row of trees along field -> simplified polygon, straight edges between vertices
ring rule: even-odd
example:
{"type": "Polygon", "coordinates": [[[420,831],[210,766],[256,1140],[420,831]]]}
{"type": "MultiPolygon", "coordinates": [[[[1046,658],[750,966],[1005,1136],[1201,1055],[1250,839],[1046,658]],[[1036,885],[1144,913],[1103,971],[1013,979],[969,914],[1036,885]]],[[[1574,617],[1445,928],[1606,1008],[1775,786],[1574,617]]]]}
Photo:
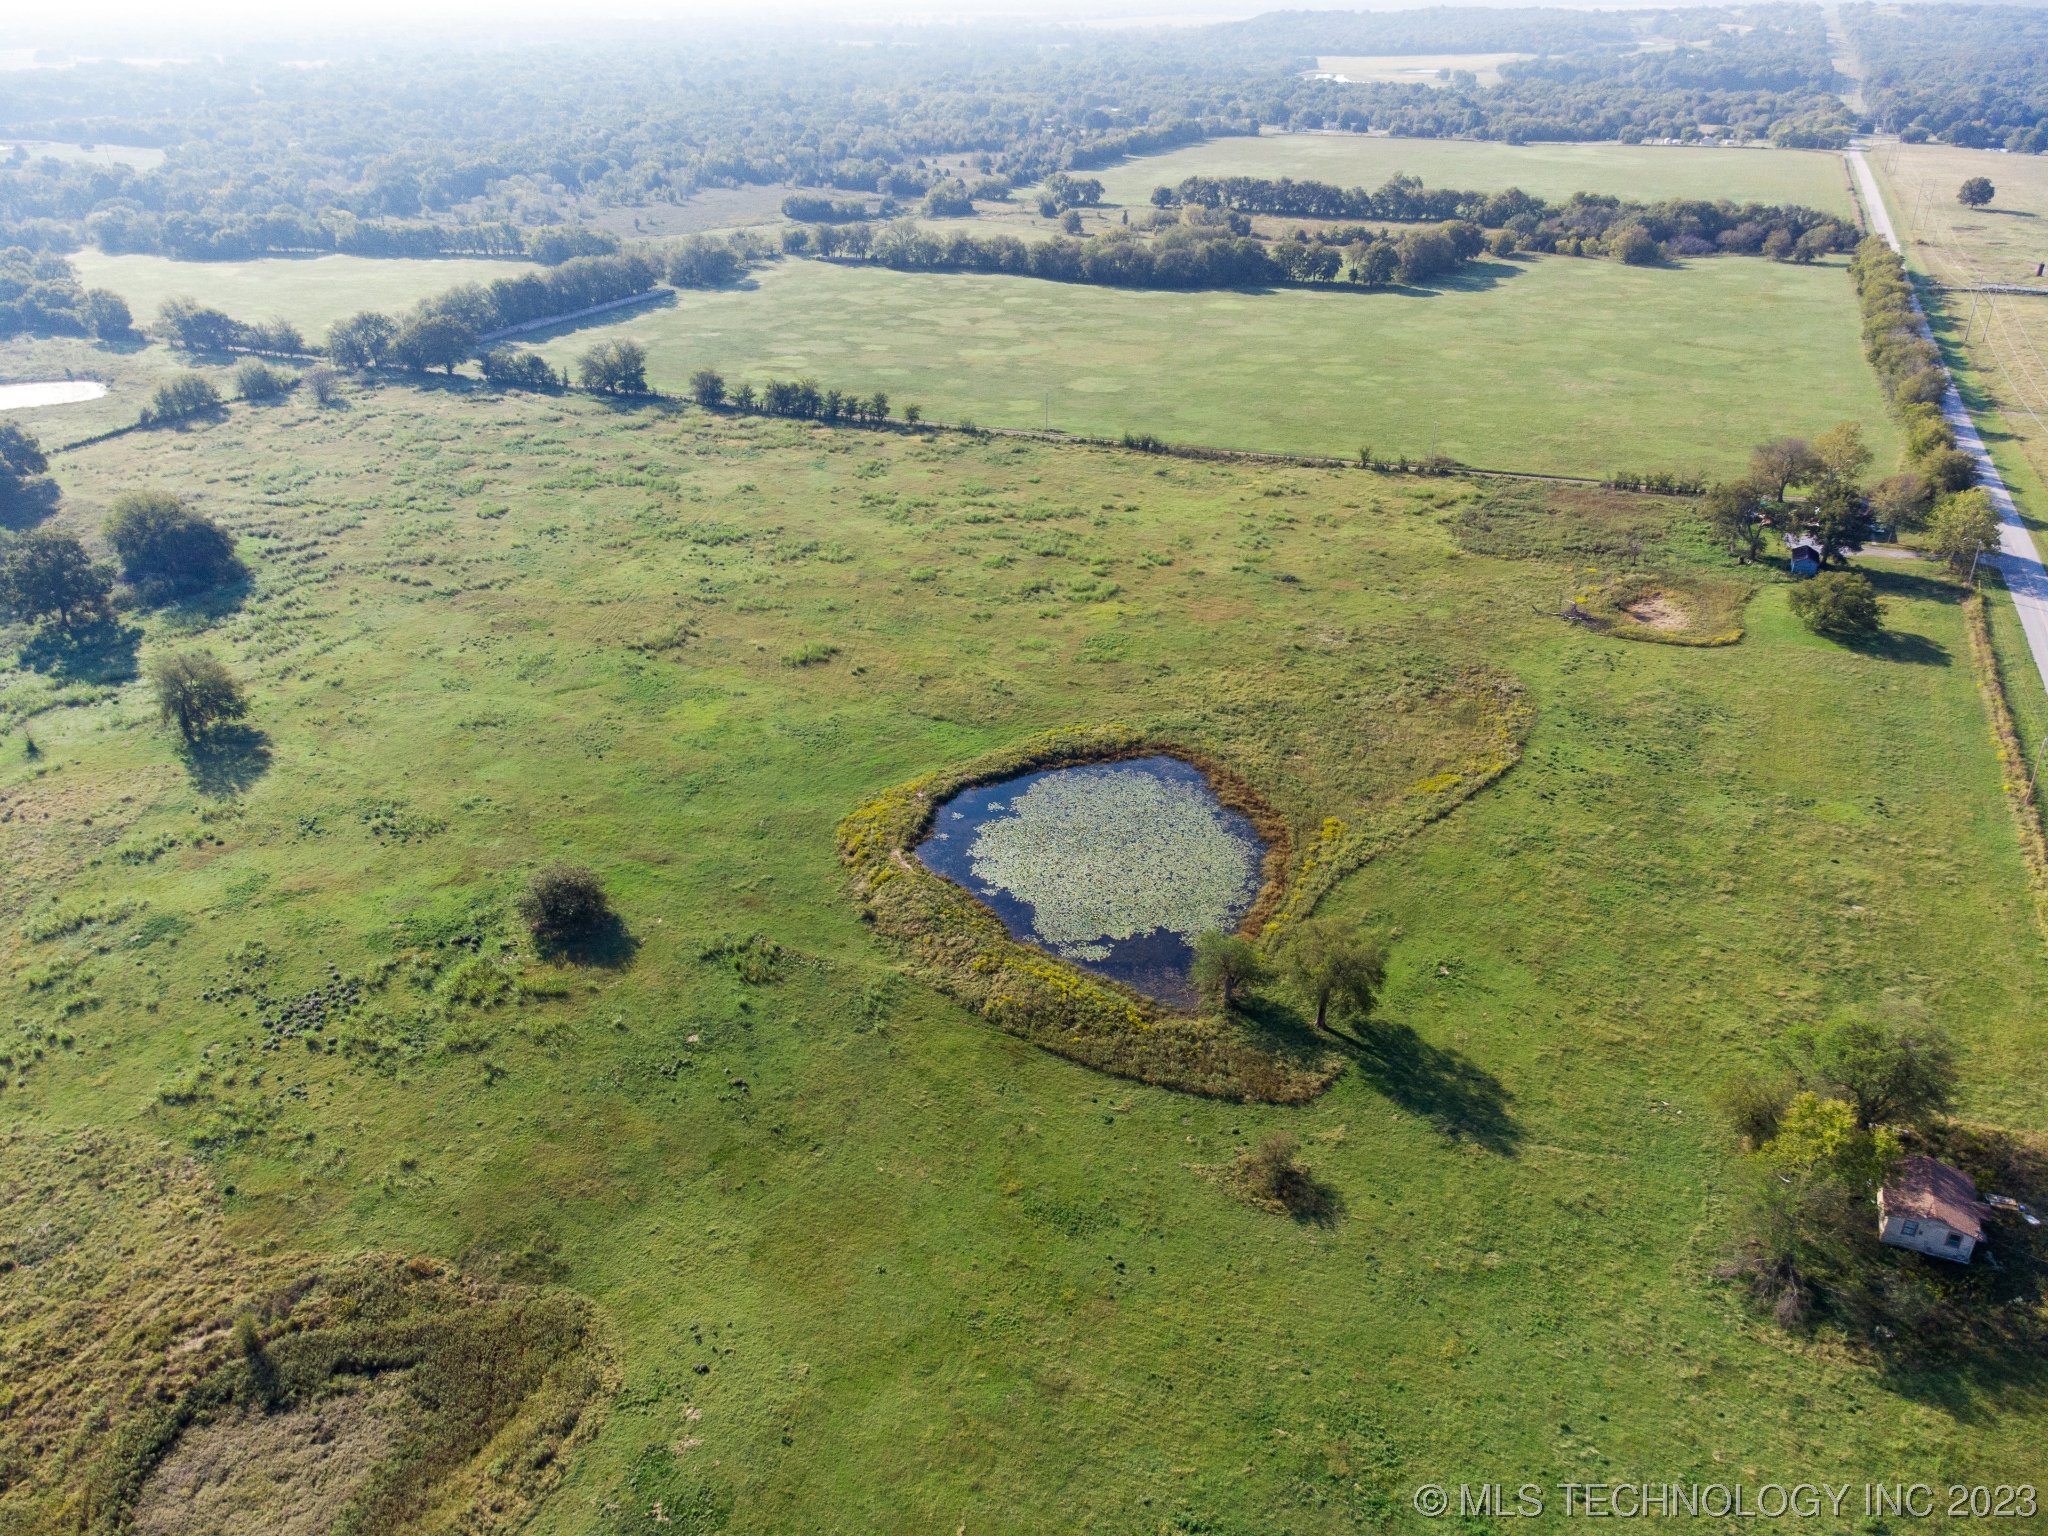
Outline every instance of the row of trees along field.
{"type": "Polygon", "coordinates": [[[1841,7],[1842,22],[1866,72],[1862,91],[1873,124],[1912,143],[1933,139],[1966,147],[1992,147],[2027,153],[2048,151],[2048,12],[2034,7],[1957,5],[1880,8],[1868,3],[1841,7]]]}
{"type": "Polygon", "coordinates": [[[1519,248],[1545,252],[1588,243],[1605,244],[1619,227],[1639,227],[1667,256],[1690,256],[1729,252],[1799,259],[1854,248],[1860,235],[1854,227],[1822,212],[1799,206],[1679,199],[1647,204],[1580,191],[1557,205],[1516,189],[1492,193],[1426,187],[1418,177],[1397,174],[1376,191],[1308,180],[1194,176],[1152,192],[1151,203],[1160,208],[1195,206],[1259,215],[1321,219],[1371,219],[1395,222],[1466,220],[1487,229],[1506,229],[1516,234],[1519,248]]]}
{"type": "Polygon", "coordinates": [[[709,186],[780,185],[921,199],[965,174],[1019,184],[1264,125],[1528,141],[1686,137],[1709,130],[1794,143],[1837,143],[1849,131],[1817,8],[1772,6],[1615,15],[1593,25],[1564,12],[1433,9],[1384,18],[1322,13],[1151,33],[1021,26],[885,30],[888,47],[825,47],[838,33],[610,37],[483,55],[427,48],[397,56],[337,46],[317,71],[254,56],[211,57],[147,69],[105,60],[15,74],[0,129],[16,137],[161,146],[167,158],[149,167],[20,155],[0,169],[0,221],[27,244],[95,239],[110,248],[208,256],[325,248],[375,254],[588,254],[552,227],[586,207],[678,202],[709,186]],[[1500,85],[1343,82],[1309,77],[1316,53],[1467,52],[1478,38],[1542,56],[1505,66],[1500,85]],[[1642,49],[1653,34],[1678,46],[1642,49]]]}
{"type": "Polygon", "coordinates": [[[575,257],[616,253],[621,242],[608,232],[559,224],[523,230],[505,221],[364,220],[344,211],[315,216],[290,208],[222,217],[176,211],[158,214],[122,201],[97,209],[84,220],[84,238],[107,254],[150,253],[185,260],[243,260],[265,255],[334,253],[383,258],[462,257],[528,259],[552,265],[575,257]]]}
{"type": "Polygon", "coordinates": [[[1393,234],[1358,230],[1324,231],[1309,239],[1269,243],[1222,227],[1175,224],[1154,238],[1140,229],[1117,228],[1084,241],[1062,237],[1027,241],[1007,234],[980,236],[961,231],[935,231],[905,220],[873,231],[867,226],[812,226],[788,243],[794,253],[910,271],[978,272],[1120,287],[1185,289],[1341,282],[1364,287],[1423,283],[1451,275],[1489,248],[1484,231],[1465,221],[1393,234]]]}

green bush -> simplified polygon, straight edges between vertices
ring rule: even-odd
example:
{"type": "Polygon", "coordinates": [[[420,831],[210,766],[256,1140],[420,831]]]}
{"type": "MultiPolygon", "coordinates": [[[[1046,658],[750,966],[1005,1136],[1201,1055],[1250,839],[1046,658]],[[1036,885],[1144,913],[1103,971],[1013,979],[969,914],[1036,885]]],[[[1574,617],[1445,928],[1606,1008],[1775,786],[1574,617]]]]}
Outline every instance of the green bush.
{"type": "Polygon", "coordinates": [[[533,875],[519,904],[519,914],[537,940],[547,943],[566,943],[591,936],[613,919],[608,897],[598,876],[586,868],[561,863],[533,875]]]}
{"type": "Polygon", "coordinates": [[[1829,572],[1795,586],[1789,603],[1794,614],[1814,633],[1840,640],[1866,638],[1878,632],[1882,623],[1881,609],[1874,589],[1866,576],[1856,572],[1829,572]]]}
{"type": "Polygon", "coordinates": [[[125,578],[139,587],[170,592],[201,590],[242,575],[232,536],[203,514],[192,510],[180,498],[160,491],[136,491],[118,497],[102,531],[115,553],[125,578]]]}
{"type": "Polygon", "coordinates": [[[222,399],[215,386],[201,374],[187,372],[176,376],[160,385],[140,416],[140,424],[150,426],[183,420],[218,409],[222,399]]]}

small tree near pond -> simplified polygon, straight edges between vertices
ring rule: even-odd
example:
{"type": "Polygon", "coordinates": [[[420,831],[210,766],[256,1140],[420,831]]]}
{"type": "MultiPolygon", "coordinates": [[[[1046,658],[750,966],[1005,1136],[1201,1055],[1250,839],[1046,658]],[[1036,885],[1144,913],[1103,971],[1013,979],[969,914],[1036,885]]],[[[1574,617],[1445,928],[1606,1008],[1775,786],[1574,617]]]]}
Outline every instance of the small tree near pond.
{"type": "Polygon", "coordinates": [[[1204,998],[1215,1002],[1227,1012],[1235,1006],[1240,989],[1265,979],[1269,968],[1254,946],[1240,935],[1209,931],[1194,939],[1192,978],[1197,990],[1204,998]]]}
{"type": "Polygon", "coordinates": [[[1295,927],[1281,953],[1282,971],[1292,985],[1315,1009],[1315,1028],[1324,1030],[1332,1008],[1363,1018],[1371,1014],[1385,981],[1385,954],[1379,942],[1333,919],[1311,919],[1295,927]]]}
{"type": "Polygon", "coordinates": [[[216,657],[206,652],[186,652],[158,658],[149,668],[163,722],[176,725],[187,743],[197,742],[222,721],[242,718],[247,712],[246,696],[239,682],[216,657]]]}
{"type": "Polygon", "coordinates": [[[587,868],[559,863],[532,876],[518,906],[519,914],[535,938],[545,944],[556,945],[572,943],[598,933],[613,917],[608,898],[599,877],[587,868]]]}
{"type": "Polygon", "coordinates": [[[1868,578],[1858,572],[1830,572],[1819,575],[1794,587],[1789,601],[1792,611],[1811,632],[1838,640],[1862,639],[1876,634],[1883,624],[1877,595],[1868,578]]]}

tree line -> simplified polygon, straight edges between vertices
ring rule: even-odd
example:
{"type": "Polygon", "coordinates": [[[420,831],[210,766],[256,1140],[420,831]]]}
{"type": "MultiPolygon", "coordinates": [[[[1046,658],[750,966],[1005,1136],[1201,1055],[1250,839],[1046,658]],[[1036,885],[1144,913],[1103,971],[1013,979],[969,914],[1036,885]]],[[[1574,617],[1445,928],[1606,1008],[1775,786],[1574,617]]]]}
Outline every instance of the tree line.
{"type": "Polygon", "coordinates": [[[1462,220],[1437,229],[1386,232],[1340,231],[1343,240],[1326,236],[1270,244],[1229,230],[1175,226],[1154,240],[1133,229],[1115,229],[1086,241],[1063,237],[1029,241],[1008,234],[976,235],[961,231],[936,232],[905,220],[872,233],[865,226],[809,228],[791,245],[794,253],[910,271],[976,272],[1118,287],[1183,289],[1341,283],[1364,287],[1424,283],[1453,274],[1487,249],[1484,233],[1462,220]]]}
{"type": "Polygon", "coordinates": [[[1821,14],[1810,6],[1687,10],[1674,30],[1711,42],[1641,51],[1628,20],[1572,21],[1556,14],[1438,8],[1383,22],[1321,12],[1147,35],[1029,25],[915,30],[878,49],[819,46],[835,25],[811,25],[787,47],[619,33],[484,56],[427,44],[398,56],[337,42],[313,71],[261,56],[209,57],[157,68],[19,71],[9,84],[9,131],[27,137],[162,145],[166,160],[149,168],[20,156],[0,170],[0,225],[56,224],[120,247],[204,256],[295,249],[496,254],[536,250],[537,226],[560,226],[588,207],[681,202],[703,188],[760,185],[921,199],[965,174],[1023,185],[1208,138],[1281,126],[1509,140],[1697,137],[1704,131],[1791,143],[1834,143],[1848,132],[1821,14]],[[1311,79],[1314,54],[1347,52],[1382,31],[1395,43],[1365,52],[1462,51],[1473,36],[1550,36],[1492,86],[1455,76],[1438,86],[1311,79]]]}
{"type": "Polygon", "coordinates": [[[1425,187],[1419,178],[1398,174],[1376,190],[1288,178],[1190,176],[1173,187],[1157,187],[1150,200],[1158,208],[1194,206],[1268,216],[1326,219],[1374,219],[1392,222],[1465,220],[1485,228],[1512,232],[1520,249],[1571,254],[1606,253],[1618,230],[1639,228],[1659,249],[1659,256],[1690,256],[1729,252],[1798,260],[1855,248],[1859,232],[1835,217],[1798,205],[1737,204],[1727,200],[1674,199],[1647,204],[1581,191],[1556,204],[1514,188],[1494,193],[1425,187]]]}
{"type": "MultiPolygon", "coordinates": [[[[880,390],[867,395],[820,386],[815,380],[769,381],[758,388],[747,381],[732,387],[716,369],[702,368],[694,372],[689,385],[692,398],[704,409],[757,413],[832,423],[846,422],[876,424],[890,420],[891,404],[889,396],[880,390]]],[[[922,419],[921,409],[913,404],[903,411],[904,422],[915,427],[922,419]]]]}
{"type": "Polygon", "coordinates": [[[226,216],[180,211],[159,214],[118,203],[90,214],[84,222],[85,239],[108,254],[145,253],[192,261],[245,260],[261,256],[335,253],[380,258],[427,258],[450,257],[528,259],[551,265],[581,256],[609,254],[619,250],[620,240],[608,233],[569,225],[522,229],[508,222],[370,220],[343,213],[315,216],[287,207],[259,214],[226,216]]]}

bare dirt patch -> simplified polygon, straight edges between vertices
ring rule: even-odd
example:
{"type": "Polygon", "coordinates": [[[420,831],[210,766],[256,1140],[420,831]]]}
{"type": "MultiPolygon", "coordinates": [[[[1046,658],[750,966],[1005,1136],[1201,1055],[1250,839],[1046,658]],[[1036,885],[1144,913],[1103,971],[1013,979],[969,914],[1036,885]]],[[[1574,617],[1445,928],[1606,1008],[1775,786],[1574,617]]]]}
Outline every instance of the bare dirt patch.
{"type": "Polygon", "coordinates": [[[1673,632],[1686,630],[1690,624],[1690,615],[1665,593],[1648,593],[1624,605],[1622,611],[1637,622],[1659,630],[1673,632]]]}
{"type": "Polygon", "coordinates": [[[139,1536],[325,1536],[391,1449],[394,1417],[401,1411],[405,1394],[398,1380],[387,1376],[289,1412],[242,1411],[213,1424],[188,1430],[145,1482],[131,1528],[139,1536]],[[291,1489],[290,1499],[280,1499],[279,1488],[291,1489]]]}

